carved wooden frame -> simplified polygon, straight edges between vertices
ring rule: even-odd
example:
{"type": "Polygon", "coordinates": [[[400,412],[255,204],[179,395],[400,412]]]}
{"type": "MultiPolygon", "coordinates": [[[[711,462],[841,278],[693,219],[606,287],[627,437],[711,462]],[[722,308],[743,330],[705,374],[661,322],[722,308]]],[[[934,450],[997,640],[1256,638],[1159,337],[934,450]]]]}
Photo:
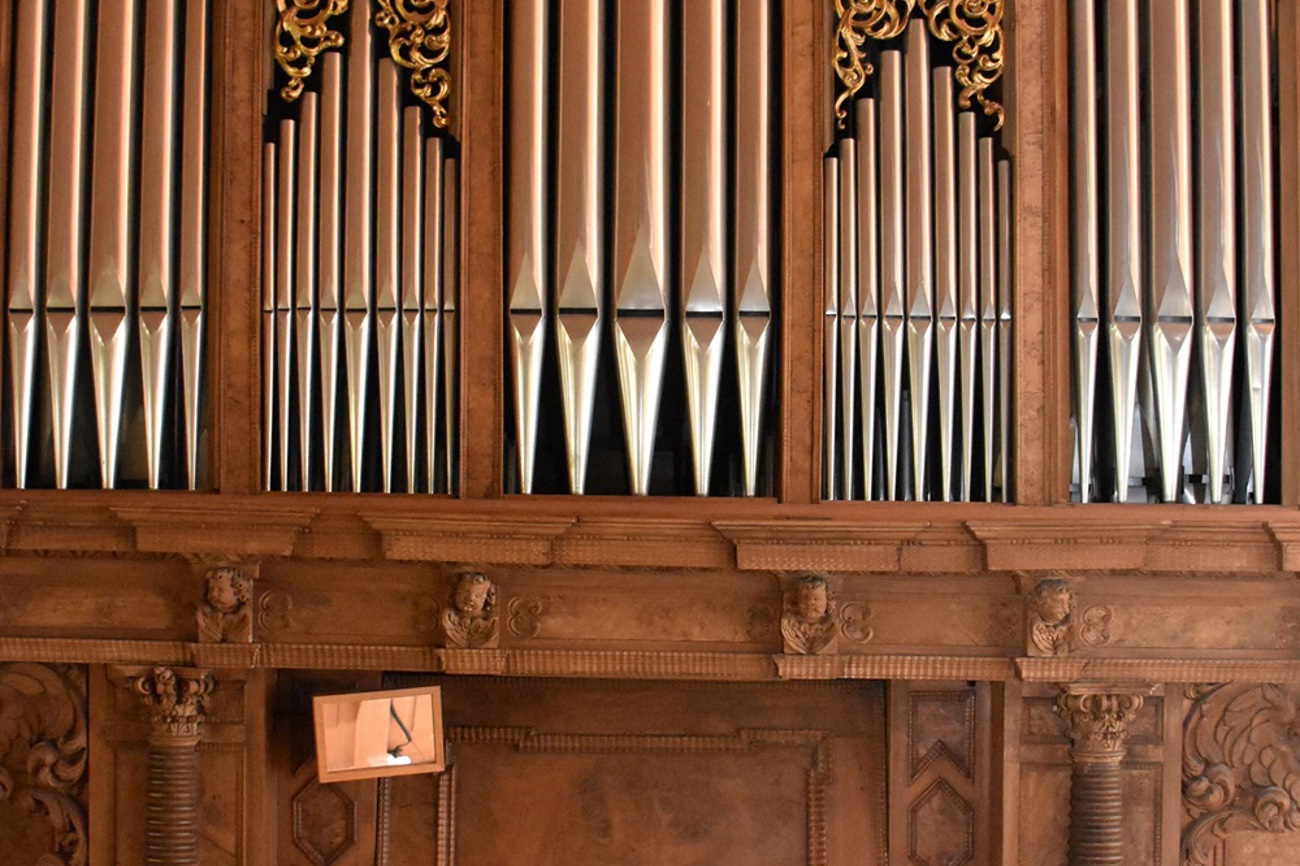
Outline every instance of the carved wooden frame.
{"type": "MultiPolygon", "coordinates": [[[[756,749],[804,747],[810,749],[810,761],[806,774],[807,866],[827,866],[826,788],[830,778],[830,755],[827,746],[828,730],[739,728],[733,736],[651,734],[647,735],[618,734],[608,735],[560,733],[541,733],[530,727],[450,726],[445,730],[448,745],[512,747],[517,751],[560,753],[567,752],[663,752],[667,753],[746,752],[756,749]]],[[[456,763],[449,755],[447,771],[440,777],[436,809],[437,841],[435,863],[439,866],[455,866],[456,763]]],[[[387,848],[381,836],[380,849],[387,848]]]]}

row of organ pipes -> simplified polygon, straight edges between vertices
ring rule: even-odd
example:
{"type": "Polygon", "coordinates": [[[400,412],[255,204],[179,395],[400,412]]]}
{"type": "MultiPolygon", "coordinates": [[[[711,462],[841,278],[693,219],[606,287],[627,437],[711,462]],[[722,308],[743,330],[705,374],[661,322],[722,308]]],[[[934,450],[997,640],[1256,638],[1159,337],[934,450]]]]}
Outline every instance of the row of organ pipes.
{"type": "Polygon", "coordinates": [[[913,18],[897,45],[886,41],[874,56],[876,94],[854,101],[848,135],[839,139],[823,162],[823,495],[828,499],[1006,501],[1010,489],[1008,447],[1010,417],[1012,326],[1010,166],[991,135],[982,135],[975,110],[958,110],[952,67],[932,64],[930,38],[923,18],[913,18]]]}
{"type": "Polygon", "coordinates": [[[448,140],[432,132],[424,106],[403,104],[400,69],[378,47],[368,2],[351,3],[343,49],[322,54],[316,80],[279,122],[264,147],[262,234],[264,481],[266,489],[447,493],[454,488],[457,429],[457,293],[458,171],[448,140]]]}
{"type": "Polygon", "coordinates": [[[621,419],[629,494],[651,493],[662,400],[682,402],[688,430],[690,472],[694,493],[760,493],[769,384],[768,360],[774,324],[771,180],[777,144],[771,130],[775,70],[770,0],[644,0],[616,3],[611,0],[509,0],[507,8],[508,60],[506,313],[513,395],[516,492],[533,493],[538,461],[559,461],[559,448],[541,454],[541,417],[560,414],[568,493],[588,493],[593,424],[599,419],[621,419]],[[738,430],[739,469],[724,491],[710,486],[721,429],[738,430]],[[599,379],[616,377],[617,406],[601,398],[599,379]],[[682,346],[680,366],[667,356],[675,344],[682,346]],[[673,98],[672,80],[680,81],[680,101],[673,98]],[[547,387],[551,364],[559,384],[547,387]]]}
{"type": "Polygon", "coordinates": [[[23,0],[2,13],[13,16],[8,223],[5,307],[11,447],[6,447],[6,481],[17,486],[196,487],[204,476],[202,430],[207,283],[207,217],[210,12],[208,0],[23,0]]]}
{"type": "Polygon", "coordinates": [[[1265,501],[1272,360],[1276,324],[1271,107],[1272,103],[1270,0],[1071,0],[1072,310],[1076,500],[1265,501]]]}

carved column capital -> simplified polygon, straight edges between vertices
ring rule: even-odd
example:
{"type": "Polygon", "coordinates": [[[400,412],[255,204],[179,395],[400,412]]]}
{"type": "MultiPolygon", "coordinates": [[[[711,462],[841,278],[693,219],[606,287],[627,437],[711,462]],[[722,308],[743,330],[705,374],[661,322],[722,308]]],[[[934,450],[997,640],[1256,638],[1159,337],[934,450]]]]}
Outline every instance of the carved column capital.
{"type": "Polygon", "coordinates": [[[1128,732],[1127,728],[1142,706],[1149,688],[1106,685],[1072,684],[1064,687],[1056,702],[1056,707],[1073,745],[1072,753],[1076,760],[1111,761],[1118,763],[1122,759],[1128,732]]]}
{"type": "Polygon", "coordinates": [[[154,729],[154,734],[180,739],[198,739],[205,718],[204,711],[206,699],[216,684],[210,673],[188,668],[154,667],[150,672],[130,679],[133,690],[141,696],[152,711],[150,718],[154,729]]]}

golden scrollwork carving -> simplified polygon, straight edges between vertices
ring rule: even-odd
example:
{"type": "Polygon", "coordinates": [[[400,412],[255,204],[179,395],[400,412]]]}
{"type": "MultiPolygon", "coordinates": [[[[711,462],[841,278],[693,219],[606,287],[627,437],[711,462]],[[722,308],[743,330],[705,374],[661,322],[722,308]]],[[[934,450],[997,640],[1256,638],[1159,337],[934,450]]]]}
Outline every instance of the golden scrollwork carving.
{"type": "Polygon", "coordinates": [[[375,24],[388,31],[390,54],[395,62],[411,71],[410,87],[413,93],[431,108],[434,127],[445,128],[449,121],[446,102],[451,88],[450,73],[440,66],[449,56],[451,44],[451,19],[448,0],[378,0],[380,10],[375,17],[375,24]]]}
{"type": "MultiPolygon", "coordinates": [[[[956,66],[955,77],[961,88],[957,101],[963,109],[971,109],[973,100],[1001,127],[1004,117],[1003,106],[987,97],[986,91],[1002,74],[1004,63],[1002,19],[1003,0],[920,0],[930,31],[936,38],[953,44],[952,55],[956,66]]],[[[847,118],[846,103],[857,93],[874,70],[866,55],[865,47],[868,39],[887,40],[903,33],[917,0],[835,0],[837,23],[832,59],[835,72],[844,87],[833,105],[838,128],[844,129],[847,118]]]]}
{"type": "Polygon", "coordinates": [[[1003,0],[921,0],[932,33],[936,38],[953,43],[952,55],[956,66],[955,77],[961,88],[958,98],[959,106],[966,109],[972,108],[972,98],[979,103],[985,115],[995,119],[997,129],[1002,126],[1004,115],[1002,106],[986,96],[987,89],[1001,76],[1004,66],[1003,33],[1002,26],[1003,0]]]}
{"type": "Polygon", "coordinates": [[[874,70],[872,64],[866,60],[864,47],[867,39],[886,40],[901,34],[914,7],[915,0],[836,0],[835,7],[838,18],[833,57],[834,70],[845,88],[835,101],[835,112],[838,127],[844,129],[847,116],[845,103],[857,93],[874,70]]]}
{"type": "Polygon", "coordinates": [[[338,48],[343,42],[342,34],[327,27],[329,19],[345,12],[348,7],[348,0],[277,0],[278,16],[275,33],[276,42],[275,58],[280,67],[289,77],[289,83],[279,91],[286,101],[292,102],[300,96],[304,88],[304,80],[310,75],[318,55],[328,49],[338,48]]]}

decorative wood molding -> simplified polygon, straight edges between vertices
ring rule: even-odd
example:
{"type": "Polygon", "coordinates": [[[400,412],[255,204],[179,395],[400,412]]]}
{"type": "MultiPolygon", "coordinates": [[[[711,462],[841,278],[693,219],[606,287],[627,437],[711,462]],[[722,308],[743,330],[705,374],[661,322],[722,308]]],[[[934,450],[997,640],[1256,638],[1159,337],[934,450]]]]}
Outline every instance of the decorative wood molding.
{"type": "Polygon", "coordinates": [[[1275,522],[1266,523],[1269,534],[1278,549],[1278,561],[1277,566],[1284,571],[1293,572],[1300,572],[1300,526],[1292,525],[1286,525],[1275,522]]]}
{"type": "Polygon", "coordinates": [[[1242,829],[1277,833],[1300,830],[1300,745],[1295,738],[1295,721],[1300,712],[1300,689],[1272,684],[1235,684],[1189,687],[1187,697],[1193,702],[1184,722],[1183,803],[1191,819],[1182,832],[1183,861],[1190,866],[1208,866],[1222,863],[1226,836],[1242,829]]]}
{"type": "Polygon", "coordinates": [[[554,561],[553,549],[556,538],[575,522],[573,517],[554,518],[498,517],[471,515],[452,517],[420,515],[361,515],[366,523],[381,535],[383,552],[387,559],[410,561],[433,561],[509,565],[545,565],[554,561]]]}
{"type": "Polygon", "coordinates": [[[700,521],[627,519],[581,518],[556,539],[553,559],[557,565],[582,566],[616,566],[657,568],[696,568],[723,569],[731,567],[733,560],[733,545],[716,528],[700,521]]]}
{"type": "Polygon", "coordinates": [[[1038,522],[1028,524],[969,521],[966,526],[984,547],[987,568],[996,571],[1079,571],[1142,570],[1147,562],[1147,542],[1169,522],[1122,525],[1085,522],[1038,522]]]}
{"type": "Polygon", "coordinates": [[[357,842],[357,805],[342,785],[334,784],[323,784],[313,777],[291,798],[292,842],[315,866],[331,866],[357,842]]]}
{"type": "Polygon", "coordinates": [[[1088,659],[1077,658],[1058,659],[1019,658],[1013,661],[1019,678],[1028,682],[1058,683],[1079,680],[1108,681],[1140,681],[1183,683],[1241,681],[1252,682],[1300,682],[1300,661],[1282,660],[1250,660],[1139,658],[1088,659]]]}
{"type": "Polygon", "coordinates": [[[515,650],[507,654],[505,673],[509,675],[641,679],[771,680],[775,673],[770,656],[754,654],[685,652],[616,651],[515,650]]]}
{"type": "Polygon", "coordinates": [[[444,650],[428,647],[331,644],[264,644],[261,656],[262,666],[273,668],[289,668],[323,670],[403,670],[441,672],[445,669],[444,650]]]}
{"type": "Polygon", "coordinates": [[[1128,735],[1128,726],[1143,706],[1145,695],[1152,691],[1151,687],[1082,683],[1075,683],[1064,687],[1055,703],[1067,735],[1073,743],[1073,755],[1078,759],[1118,763],[1123,756],[1128,735]]]}
{"type": "Polygon", "coordinates": [[[135,542],[131,527],[120,521],[110,508],[104,506],[74,507],[63,506],[50,502],[33,503],[22,509],[21,515],[13,515],[7,535],[7,551],[71,551],[91,553],[126,552],[134,550],[135,542]]]}
{"type": "Polygon", "coordinates": [[[848,524],[818,520],[779,520],[713,521],[713,527],[735,545],[736,567],[742,570],[855,572],[899,572],[903,544],[924,531],[929,524],[876,523],[868,524],[848,524]]]}
{"type": "Polygon", "coordinates": [[[1012,678],[1012,668],[1009,659],[983,657],[947,656],[883,655],[835,655],[821,656],[773,655],[780,679],[802,680],[859,679],[922,680],[981,680],[1000,681],[1012,678]]]}
{"type": "Polygon", "coordinates": [[[113,515],[135,528],[135,550],[140,552],[219,555],[225,557],[250,556],[288,556],[293,553],[298,537],[307,530],[319,512],[315,509],[265,509],[241,507],[221,507],[214,503],[209,505],[138,508],[134,507],[114,507],[109,509],[113,515]]]}
{"type": "Polygon", "coordinates": [[[50,825],[43,835],[52,839],[51,851],[7,851],[7,860],[66,866],[84,866],[88,859],[87,832],[88,824],[84,800],[88,762],[87,693],[84,669],[18,662],[0,665],[0,806],[10,805],[22,808],[25,821],[50,825]]]}

